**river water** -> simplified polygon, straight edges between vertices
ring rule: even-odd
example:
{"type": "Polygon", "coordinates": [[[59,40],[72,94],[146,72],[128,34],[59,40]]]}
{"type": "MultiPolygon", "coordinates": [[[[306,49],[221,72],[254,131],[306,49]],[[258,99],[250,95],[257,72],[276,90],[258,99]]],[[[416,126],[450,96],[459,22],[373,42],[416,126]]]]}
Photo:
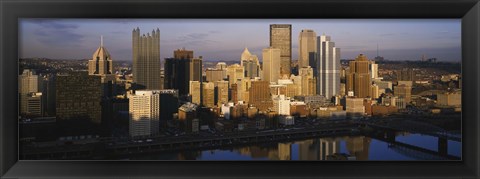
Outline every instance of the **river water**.
{"type": "MultiPolygon", "coordinates": [[[[273,143],[259,144],[247,146],[223,148],[211,150],[199,150],[189,151],[167,152],[127,156],[121,159],[130,160],[226,160],[321,160],[344,159],[355,160],[449,160],[440,154],[434,154],[439,152],[438,138],[426,135],[403,133],[396,136],[395,142],[411,145],[431,151],[427,152],[413,148],[399,147],[390,143],[375,139],[363,136],[346,136],[308,139],[279,143],[273,143]]],[[[461,157],[461,142],[447,140],[447,153],[451,156],[461,157]]]]}

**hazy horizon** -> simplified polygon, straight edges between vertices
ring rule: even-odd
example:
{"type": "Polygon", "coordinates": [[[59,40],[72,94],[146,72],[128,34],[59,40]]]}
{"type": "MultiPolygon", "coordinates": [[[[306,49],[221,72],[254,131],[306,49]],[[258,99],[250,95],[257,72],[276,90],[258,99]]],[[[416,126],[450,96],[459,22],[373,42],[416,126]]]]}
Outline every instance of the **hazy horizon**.
{"type": "Polygon", "coordinates": [[[324,34],[330,36],[336,47],[341,48],[341,59],[352,59],[361,53],[366,54],[368,58],[373,59],[377,54],[377,43],[379,47],[379,55],[391,60],[419,60],[423,54],[428,58],[436,58],[440,61],[461,61],[461,19],[227,19],[66,19],[37,19],[30,18],[19,20],[19,58],[83,59],[89,59],[100,44],[100,35],[104,40],[104,46],[110,53],[114,61],[132,61],[132,29],[139,27],[142,34],[150,33],[155,29],[160,28],[160,55],[161,59],[172,57],[175,49],[184,48],[194,51],[194,56],[202,56],[207,61],[239,61],[241,53],[245,47],[261,58],[261,49],[269,47],[269,24],[292,24],[292,60],[298,59],[298,37],[301,29],[313,29],[318,36],[324,34]]]}

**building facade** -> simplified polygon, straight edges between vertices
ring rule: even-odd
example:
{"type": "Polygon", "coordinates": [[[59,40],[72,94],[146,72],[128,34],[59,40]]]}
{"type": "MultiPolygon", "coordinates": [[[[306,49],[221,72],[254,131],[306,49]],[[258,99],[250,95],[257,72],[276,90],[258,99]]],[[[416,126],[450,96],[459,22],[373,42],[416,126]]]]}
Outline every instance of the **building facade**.
{"type": "Polygon", "coordinates": [[[331,36],[322,35],[317,37],[317,50],[316,52],[317,66],[316,70],[318,71],[317,75],[317,94],[322,95],[328,98],[336,95],[340,93],[340,48],[335,47],[335,43],[331,41],[331,36]]]}
{"type": "Polygon", "coordinates": [[[157,135],[159,133],[160,121],[160,91],[144,90],[138,90],[129,97],[129,133],[131,137],[144,137],[157,135]]]}
{"type": "Polygon", "coordinates": [[[280,54],[281,56],[280,61],[275,61],[275,63],[281,62],[280,63],[280,75],[289,77],[291,73],[291,65],[292,51],[291,53],[292,45],[292,36],[291,34],[292,28],[291,24],[271,24],[270,27],[270,47],[278,49],[280,49],[280,54]]]}
{"type": "Polygon", "coordinates": [[[160,32],[158,28],[150,33],[152,34],[147,33],[147,34],[140,35],[140,30],[137,26],[137,29],[134,29],[132,33],[133,65],[132,74],[133,72],[133,81],[139,89],[158,90],[162,88],[161,79],[161,71],[160,48],[160,32]]]}
{"type": "Polygon", "coordinates": [[[315,31],[308,29],[304,29],[300,32],[299,37],[299,49],[298,68],[302,68],[310,66],[310,61],[313,60],[314,56],[310,56],[311,53],[315,53],[317,49],[316,47],[317,43],[316,44],[317,37],[315,31]],[[313,57],[312,58],[312,59],[309,58],[313,57]]]}

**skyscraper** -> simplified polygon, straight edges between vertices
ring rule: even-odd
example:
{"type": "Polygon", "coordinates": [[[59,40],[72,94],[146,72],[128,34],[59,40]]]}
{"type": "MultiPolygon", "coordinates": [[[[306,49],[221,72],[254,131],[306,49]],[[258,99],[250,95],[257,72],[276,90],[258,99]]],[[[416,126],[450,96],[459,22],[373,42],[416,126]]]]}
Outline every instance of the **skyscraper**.
{"type": "Polygon", "coordinates": [[[291,31],[292,29],[291,24],[271,24],[270,27],[270,47],[280,49],[280,54],[281,56],[280,61],[275,61],[275,63],[280,62],[280,73],[281,77],[285,76],[289,77],[291,73],[291,55],[292,43],[291,36],[292,38],[291,31]]]}
{"type": "Polygon", "coordinates": [[[250,90],[249,95],[249,103],[256,107],[261,111],[265,111],[273,106],[272,97],[271,99],[269,87],[270,83],[267,81],[252,81],[250,90]]]}
{"type": "Polygon", "coordinates": [[[99,76],[88,75],[87,73],[80,72],[77,72],[66,75],[58,75],[56,81],[56,115],[59,120],[78,119],[82,119],[90,120],[97,124],[101,123],[102,110],[101,101],[102,103],[103,87],[101,81],[101,77],[99,76]]]}
{"type": "Polygon", "coordinates": [[[227,71],[227,75],[229,82],[229,86],[233,86],[231,85],[236,84],[238,79],[240,79],[240,80],[244,78],[244,70],[243,66],[242,66],[238,64],[235,64],[228,66],[226,70],[227,71]]]}
{"type": "Polygon", "coordinates": [[[306,96],[311,95],[315,95],[316,91],[313,89],[316,89],[315,83],[315,79],[313,75],[313,69],[309,66],[305,67],[300,68],[299,73],[299,74],[301,78],[301,93],[299,94],[306,96]]]}
{"type": "Polygon", "coordinates": [[[263,75],[264,79],[262,80],[269,82],[277,82],[280,76],[281,65],[282,64],[278,63],[281,58],[281,51],[282,50],[271,47],[262,50],[263,66],[263,75]]]}
{"type": "Polygon", "coordinates": [[[245,75],[244,76],[253,79],[251,78],[259,77],[260,75],[260,66],[258,58],[256,55],[252,55],[248,50],[249,49],[245,48],[244,51],[241,56],[241,66],[243,66],[245,71],[245,75]]]}
{"type": "Polygon", "coordinates": [[[361,98],[369,97],[371,94],[371,75],[370,68],[369,68],[371,63],[365,55],[361,54],[353,61],[350,61],[349,66],[350,70],[347,77],[346,89],[347,93],[351,91],[353,91],[354,96],[361,98]]]}
{"type": "Polygon", "coordinates": [[[335,43],[330,41],[331,40],[330,36],[323,35],[317,37],[317,50],[316,54],[317,64],[317,86],[316,91],[317,89],[317,94],[325,96],[326,98],[330,98],[340,93],[340,49],[335,47],[335,43]]]}
{"type": "Polygon", "coordinates": [[[299,37],[299,57],[298,61],[299,63],[298,67],[299,69],[310,65],[309,62],[311,61],[310,57],[314,58],[314,56],[310,56],[310,53],[314,53],[316,51],[316,47],[317,43],[316,42],[317,38],[316,33],[312,30],[308,29],[304,29],[300,32],[299,37]]]}
{"type": "Polygon", "coordinates": [[[20,106],[20,113],[22,114],[27,113],[27,99],[29,95],[29,94],[39,92],[39,85],[41,81],[41,78],[36,74],[35,70],[26,69],[25,68],[20,76],[19,74],[18,81],[19,88],[20,106]]]}
{"type": "Polygon", "coordinates": [[[165,58],[164,73],[166,78],[164,80],[164,88],[173,89],[178,89],[180,95],[185,95],[189,93],[189,87],[190,81],[202,81],[202,57],[194,58],[193,55],[193,51],[187,50],[183,49],[179,49],[174,51],[174,58],[165,58]]]}
{"type": "Polygon", "coordinates": [[[106,48],[104,48],[103,43],[103,37],[101,37],[101,42],[99,48],[96,50],[92,56],[92,59],[88,61],[88,74],[91,75],[103,75],[112,74],[113,70],[112,58],[106,48]]]}
{"type": "Polygon", "coordinates": [[[217,105],[217,106],[221,106],[223,104],[229,103],[228,102],[229,91],[228,86],[228,81],[216,81],[214,82],[215,86],[215,101],[217,105]]]}
{"type": "Polygon", "coordinates": [[[201,103],[201,93],[200,95],[201,89],[201,85],[199,81],[190,81],[189,84],[189,94],[191,97],[191,102],[195,104],[200,105],[201,103]]]}
{"type": "Polygon", "coordinates": [[[161,81],[160,44],[160,32],[158,27],[156,31],[152,31],[151,36],[149,33],[140,35],[140,30],[137,26],[137,29],[134,29],[132,33],[133,65],[133,81],[137,86],[139,88],[153,90],[157,90],[162,88],[161,81]]]}
{"type": "Polygon", "coordinates": [[[159,123],[160,117],[160,92],[151,90],[138,90],[129,97],[129,115],[130,113],[129,122],[129,133],[131,137],[137,137],[150,136],[158,134],[160,125],[159,123]]]}

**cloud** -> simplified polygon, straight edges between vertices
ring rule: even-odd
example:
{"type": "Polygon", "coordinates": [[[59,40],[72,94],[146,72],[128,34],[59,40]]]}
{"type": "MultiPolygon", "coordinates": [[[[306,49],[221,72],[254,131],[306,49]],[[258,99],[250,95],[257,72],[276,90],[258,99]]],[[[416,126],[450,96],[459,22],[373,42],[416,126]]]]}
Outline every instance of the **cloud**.
{"type": "Polygon", "coordinates": [[[31,21],[34,24],[36,24],[41,27],[36,29],[32,32],[36,37],[35,39],[44,45],[50,47],[60,48],[69,47],[79,47],[84,37],[84,35],[79,34],[75,33],[75,29],[77,29],[78,25],[64,23],[57,21],[45,19],[36,19],[31,21]]]}

